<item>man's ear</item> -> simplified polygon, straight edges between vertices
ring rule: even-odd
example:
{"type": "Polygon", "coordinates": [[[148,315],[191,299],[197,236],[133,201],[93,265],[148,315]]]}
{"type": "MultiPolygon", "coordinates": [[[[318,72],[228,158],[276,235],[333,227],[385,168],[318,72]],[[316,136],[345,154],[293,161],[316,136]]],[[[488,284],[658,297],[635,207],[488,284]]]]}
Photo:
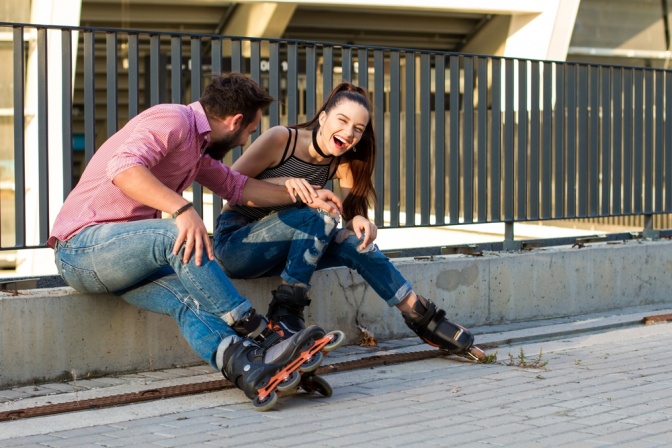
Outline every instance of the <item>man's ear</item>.
{"type": "Polygon", "coordinates": [[[230,125],[231,127],[231,131],[236,130],[242,125],[243,119],[243,114],[236,114],[232,116],[230,125]]]}

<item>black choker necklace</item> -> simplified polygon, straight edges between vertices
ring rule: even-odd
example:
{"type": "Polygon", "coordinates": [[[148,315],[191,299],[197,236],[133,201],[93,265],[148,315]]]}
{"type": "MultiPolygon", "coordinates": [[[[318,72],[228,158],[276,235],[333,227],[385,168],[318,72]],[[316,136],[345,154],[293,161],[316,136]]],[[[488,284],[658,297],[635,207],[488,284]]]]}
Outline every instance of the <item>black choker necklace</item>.
{"type": "Polygon", "coordinates": [[[317,137],[318,128],[315,128],[312,133],[312,142],[315,150],[321,157],[326,158],[333,158],[333,156],[328,155],[323,152],[317,142],[316,135],[317,137]]]}

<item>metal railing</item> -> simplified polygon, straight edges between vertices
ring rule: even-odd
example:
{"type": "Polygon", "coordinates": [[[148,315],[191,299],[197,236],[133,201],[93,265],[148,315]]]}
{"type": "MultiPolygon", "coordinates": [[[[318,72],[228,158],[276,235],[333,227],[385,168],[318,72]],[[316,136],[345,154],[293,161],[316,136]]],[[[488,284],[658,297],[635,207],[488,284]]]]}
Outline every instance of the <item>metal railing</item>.
{"type": "MultiPolygon", "coordinates": [[[[373,213],[380,227],[434,226],[482,223],[506,223],[506,240],[512,243],[514,222],[593,218],[644,217],[644,231],[654,236],[654,217],[665,218],[672,212],[672,127],[668,122],[672,109],[667,93],[672,85],[672,72],[658,69],[502,58],[397,48],[364,47],[315,42],[248,38],[216,35],[0,23],[0,50],[5,64],[12,63],[13,83],[13,98],[0,98],[0,110],[12,125],[0,128],[3,141],[10,142],[11,150],[0,153],[4,163],[2,200],[3,232],[0,250],[45,247],[54,201],[65,198],[99,145],[140,111],[162,102],[195,102],[210,74],[237,71],[250,75],[278,99],[263,116],[262,130],[278,124],[292,124],[312,116],[329,90],[342,80],[351,81],[369,90],[374,107],[373,123],[378,135],[378,157],[374,181],[380,200],[373,213]],[[55,129],[50,124],[50,102],[59,102],[61,125],[55,129]],[[6,237],[4,217],[14,213],[13,234],[6,237]],[[60,58],[57,70],[47,55],[55,45],[60,58]],[[27,225],[37,226],[36,241],[29,241],[27,225]],[[56,93],[48,80],[56,75],[61,81],[56,93]],[[53,173],[63,174],[63,181],[54,188],[53,173]],[[27,182],[25,172],[35,170],[35,180],[27,182]],[[27,219],[26,211],[36,208],[35,219],[27,219]],[[56,145],[50,135],[59,133],[56,145]],[[26,104],[32,90],[34,102],[26,104]],[[51,162],[58,153],[59,165],[51,162]],[[33,200],[25,193],[32,189],[33,200]],[[34,150],[35,158],[25,156],[34,150]]],[[[223,201],[195,184],[192,188],[196,208],[201,212],[210,206],[214,220],[223,201]]],[[[237,148],[230,157],[238,157],[243,149],[237,148]]]]}

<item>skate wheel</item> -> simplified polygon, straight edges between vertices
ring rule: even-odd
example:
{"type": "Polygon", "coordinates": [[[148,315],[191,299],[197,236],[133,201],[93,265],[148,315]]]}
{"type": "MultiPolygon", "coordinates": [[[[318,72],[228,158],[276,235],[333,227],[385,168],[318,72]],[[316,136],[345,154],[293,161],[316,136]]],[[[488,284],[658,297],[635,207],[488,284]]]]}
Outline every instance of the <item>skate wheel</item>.
{"type": "Polygon", "coordinates": [[[338,348],[344,344],[345,340],[345,334],[341,331],[337,330],[329,333],[329,335],[334,335],[334,338],[331,343],[328,344],[323,347],[323,351],[328,352],[332,351],[338,348]]]}
{"type": "Polygon", "coordinates": [[[333,394],[333,390],[329,383],[320,376],[315,375],[306,380],[306,385],[301,386],[309,393],[317,392],[326,397],[331,397],[333,394]],[[307,386],[310,390],[306,389],[307,386]]]}
{"type": "Polygon", "coordinates": [[[322,362],[324,357],[321,352],[317,352],[317,353],[313,355],[310,359],[303,363],[300,367],[300,371],[304,373],[308,373],[313,371],[317,369],[322,362]]]}
{"type": "Polygon", "coordinates": [[[466,355],[476,361],[483,361],[487,359],[487,356],[483,350],[478,347],[474,346],[473,346],[467,351],[466,355]]]}
{"type": "Polygon", "coordinates": [[[293,371],[290,375],[277,386],[277,391],[282,393],[297,388],[299,383],[301,380],[301,376],[298,371],[293,371]]]}
{"type": "Polygon", "coordinates": [[[259,400],[259,396],[257,396],[253,399],[252,403],[254,410],[261,412],[266,411],[274,407],[278,400],[277,394],[273,391],[263,400],[259,400]]]}

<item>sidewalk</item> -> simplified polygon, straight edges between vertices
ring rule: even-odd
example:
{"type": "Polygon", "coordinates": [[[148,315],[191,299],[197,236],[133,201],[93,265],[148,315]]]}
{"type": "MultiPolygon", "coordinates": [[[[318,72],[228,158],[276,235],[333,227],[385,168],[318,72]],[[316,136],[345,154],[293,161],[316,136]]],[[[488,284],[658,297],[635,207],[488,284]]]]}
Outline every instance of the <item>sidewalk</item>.
{"type": "MultiPolygon", "coordinates": [[[[282,398],[275,409],[264,413],[255,412],[241,391],[233,389],[130,405],[0,423],[0,446],[64,447],[69,446],[264,446],[273,447],[306,446],[317,447],[368,446],[594,446],[645,447],[668,446],[672,436],[672,359],[668,355],[672,324],[641,325],[642,317],[672,313],[660,307],[644,307],[603,314],[473,329],[480,345],[497,347],[485,351],[498,354],[497,364],[474,364],[456,357],[438,358],[324,375],[335,391],[332,398],[302,395],[282,398]],[[526,364],[535,364],[540,356],[543,368],[521,366],[520,354],[526,364]]],[[[205,365],[100,379],[77,379],[71,382],[0,390],[0,411],[148,389],[155,387],[220,379],[221,375],[205,365]]],[[[372,355],[425,350],[429,347],[414,338],[387,342],[377,347],[346,346],[329,355],[324,362],[337,363],[372,355]]]]}

